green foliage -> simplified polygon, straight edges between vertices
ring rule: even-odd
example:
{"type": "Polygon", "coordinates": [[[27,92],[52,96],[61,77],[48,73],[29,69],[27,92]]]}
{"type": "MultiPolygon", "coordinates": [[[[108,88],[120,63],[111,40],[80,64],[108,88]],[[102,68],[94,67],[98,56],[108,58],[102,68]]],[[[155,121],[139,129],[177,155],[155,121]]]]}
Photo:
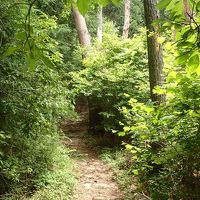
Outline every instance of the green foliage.
{"type": "Polygon", "coordinates": [[[37,0],[35,3],[36,7],[40,9],[42,11],[50,16],[56,16],[58,19],[62,13],[65,12],[69,12],[68,5],[64,0],[37,0]]]}
{"type": "MultiPolygon", "coordinates": [[[[70,153],[64,149],[66,148],[61,145],[58,146],[58,141],[56,138],[54,143],[52,143],[52,138],[45,137],[45,142],[41,143],[42,141],[33,143],[32,145],[42,145],[41,148],[44,149],[40,151],[41,158],[39,158],[39,155],[37,154],[38,157],[36,161],[38,163],[33,165],[35,166],[29,164],[30,168],[29,169],[27,165],[27,175],[26,179],[20,184],[11,185],[14,187],[7,194],[2,196],[2,199],[9,200],[21,199],[28,200],[33,200],[38,199],[45,200],[43,199],[52,200],[57,199],[68,200],[72,199],[73,195],[73,189],[76,182],[75,176],[71,174],[75,174],[74,169],[74,165],[68,155],[70,153]],[[36,177],[31,177],[35,173],[36,165],[40,170],[36,177]],[[30,187],[30,178],[32,180],[34,187],[28,188],[26,187],[30,187]],[[48,159],[49,164],[45,159],[43,162],[38,160],[42,158],[48,159]],[[48,157],[46,156],[48,152],[48,157]]],[[[33,159],[32,151],[28,153],[29,160],[33,159]]],[[[12,164],[15,165],[16,171],[19,164],[17,162],[12,164]]],[[[23,163],[24,166],[27,163],[23,163]]],[[[39,150],[40,147],[37,148],[39,150]]]]}
{"type": "Polygon", "coordinates": [[[131,154],[130,154],[121,149],[122,150],[114,148],[110,149],[103,149],[101,155],[101,159],[105,161],[112,169],[114,173],[114,178],[119,185],[121,190],[123,190],[125,196],[123,197],[127,200],[132,199],[131,197],[131,193],[133,189],[132,187],[135,182],[133,179],[131,167],[131,161],[130,163],[131,154]]]}
{"type": "MultiPolygon", "coordinates": [[[[199,178],[196,174],[199,170],[199,124],[200,116],[199,109],[200,101],[199,90],[200,92],[199,84],[200,82],[188,79],[184,84],[175,89],[170,101],[166,104],[155,110],[152,105],[146,105],[138,102],[134,99],[129,100],[132,109],[123,108],[122,111],[126,117],[127,123],[124,129],[124,135],[130,135],[132,141],[131,144],[127,144],[126,147],[133,155],[132,159],[133,163],[133,171],[135,175],[139,175],[140,181],[148,183],[147,187],[153,196],[155,195],[159,198],[166,199],[172,197],[176,199],[182,198],[187,199],[193,192],[193,197],[198,196],[198,184],[199,178]],[[196,188],[189,187],[194,184],[196,188]]],[[[172,95],[172,90],[169,91],[172,95]]]]}
{"type": "Polygon", "coordinates": [[[28,188],[35,186],[34,180],[44,171],[48,170],[50,165],[52,165],[55,154],[54,148],[57,148],[58,142],[58,136],[59,130],[57,126],[63,116],[68,116],[73,115],[71,102],[65,98],[69,98],[69,93],[67,92],[65,83],[61,82],[59,74],[49,68],[37,69],[37,72],[25,74],[16,69],[16,65],[9,67],[8,66],[2,67],[0,84],[2,89],[2,93],[6,95],[1,98],[1,111],[3,114],[3,119],[1,119],[1,129],[6,137],[5,138],[1,147],[2,154],[0,167],[2,180],[7,180],[1,184],[5,184],[6,190],[13,188],[14,185],[19,185],[23,184],[28,188]],[[5,73],[9,71],[12,76],[7,76],[5,73]]]}
{"type": "MultiPolygon", "coordinates": [[[[132,37],[135,33],[139,33],[140,32],[140,28],[144,27],[144,18],[143,1],[141,0],[132,0],[131,3],[131,14],[130,21],[129,36],[132,37]]],[[[119,30],[121,36],[122,34],[124,23],[124,1],[121,1],[118,6],[113,6],[112,4],[108,4],[104,9],[103,7],[103,13],[105,18],[111,20],[116,26],[119,30]]]]}
{"type": "MultiPolygon", "coordinates": [[[[132,168],[133,172],[138,178],[140,185],[139,189],[146,192],[154,199],[198,199],[200,195],[199,190],[199,167],[200,165],[199,160],[200,156],[199,152],[200,140],[199,136],[200,130],[200,79],[198,70],[199,66],[199,54],[197,40],[199,34],[196,22],[194,21],[199,20],[199,16],[198,12],[187,24],[183,11],[183,1],[177,1],[174,7],[174,1],[166,1],[164,0],[159,2],[159,8],[163,8],[170,17],[170,24],[163,24],[164,28],[170,30],[176,29],[176,45],[172,46],[169,41],[165,43],[165,72],[167,75],[165,84],[163,88],[156,87],[155,93],[167,95],[165,104],[156,107],[149,102],[142,103],[134,98],[129,99],[129,106],[123,107],[121,110],[126,120],[124,124],[124,131],[117,133],[122,136],[127,136],[131,138],[131,142],[124,143],[127,150],[132,153],[132,168]]],[[[193,1],[194,7],[199,4],[193,1]]]]}
{"type": "Polygon", "coordinates": [[[45,200],[52,200],[56,199],[67,200],[73,199],[73,189],[76,182],[76,180],[74,176],[71,175],[75,173],[74,170],[74,163],[72,163],[71,158],[70,158],[66,155],[70,153],[69,152],[63,149],[65,148],[61,146],[54,150],[58,152],[56,152],[54,158],[53,156],[54,162],[53,166],[52,164],[52,169],[49,171],[43,172],[40,176],[37,181],[39,187],[42,188],[37,191],[36,192],[33,196],[25,198],[27,200],[34,200],[38,199],[45,200]]]}
{"type": "Polygon", "coordinates": [[[184,1],[178,0],[169,1],[167,0],[163,0],[159,2],[158,7],[166,12],[164,13],[170,17],[159,20],[162,24],[162,29],[160,29],[164,31],[167,29],[173,29],[176,33],[176,39],[175,37],[176,43],[178,57],[177,55],[176,60],[176,64],[182,65],[182,67],[187,67],[187,73],[192,74],[190,73],[195,73],[199,74],[199,70],[200,66],[199,61],[199,33],[200,35],[199,26],[199,21],[200,15],[198,10],[199,4],[199,0],[195,1],[189,0],[188,5],[184,5],[184,1]]]}
{"type": "Polygon", "coordinates": [[[13,6],[12,2],[5,1],[0,6],[3,22],[5,26],[1,26],[1,31],[6,33],[2,37],[1,59],[0,64],[1,68],[0,73],[1,78],[0,83],[0,113],[1,111],[0,126],[0,194],[2,199],[20,199],[34,193],[37,190],[41,189],[42,191],[37,198],[44,199],[44,197],[50,199],[57,199],[63,193],[65,199],[70,199],[74,180],[72,173],[72,164],[69,157],[67,156],[68,152],[64,152],[63,147],[60,143],[60,136],[61,132],[59,126],[63,118],[67,116],[69,118],[74,116],[72,101],[73,97],[68,89],[68,83],[62,79],[62,75],[54,64],[62,64],[62,56],[58,49],[58,43],[51,37],[51,33],[56,30],[56,18],[47,15],[34,6],[29,14],[31,18],[28,22],[24,24],[24,20],[27,14],[27,9],[30,7],[25,4],[17,4],[13,6]],[[50,191],[61,185],[57,193],[50,191]],[[5,19],[6,13],[8,9],[9,15],[5,19]],[[19,11],[15,14],[15,10],[19,11]],[[65,168],[68,172],[64,172],[65,168]]]}
{"type": "Polygon", "coordinates": [[[141,100],[147,98],[147,92],[148,84],[145,83],[147,79],[147,61],[145,52],[144,39],[143,34],[136,36],[129,40],[123,40],[116,35],[105,34],[103,43],[96,42],[92,48],[91,46],[91,54],[83,61],[84,69],[74,73],[70,73],[73,79],[73,85],[74,89],[77,94],[81,93],[91,98],[97,108],[100,108],[100,114],[104,119],[102,124],[106,130],[110,130],[116,126],[117,126],[120,115],[118,108],[124,105],[127,105],[127,101],[131,95],[141,100]]]}
{"type": "Polygon", "coordinates": [[[55,19],[49,17],[45,14],[35,9],[32,9],[32,12],[28,14],[33,17],[31,21],[24,23],[23,20],[25,17],[26,10],[29,9],[25,6],[21,8],[22,15],[20,20],[16,21],[14,41],[12,42],[12,46],[10,45],[0,58],[3,59],[15,53],[21,53],[25,56],[26,64],[27,69],[34,70],[36,66],[37,62],[43,61],[46,66],[53,68],[55,67],[53,61],[56,62],[61,61],[60,56],[58,52],[57,53],[55,47],[56,45],[55,40],[52,39],[49,34],[52,31],[56,29],[56,23],[55,19]],[[48,50],[51,49],[51,51],[48,50]]]}
{"type": "Polygon", "coordinates": [[[79,10],[82,14],[85,14],[88,10],[90,2],[90,0],[77,0],[77,6],[79,10]]]}
{"type": "Polygon", "coordinates": [[[117,6],[118,6],[121,0],[92,0],[94,1],[88,0],[80,0],[74,1],[72,0],[73,3],[76,4],[81,14],[84,14],[82,15],[86,14],[89,9],[91,5],[99,5],[97,4],[104,6],[109,5],[107,4],[111,3],[117,6]]]}
{"type": "MultiPolygon", "coordinates": [[[[115,171],[117,181],[124,187],[133,180],[130,174],[137,176],[139,194],[146,194],[154,199],[199,199],[200,133],[200,96],[199,9],[200,1],[190,0],[188,6],[191,8],[184,12],[184,0],[161,0],[158,6],[163,12],[163,18],[153,22],[161,25],[165,38],[159,38],[163,43],[164,47],[166,80],[164,86],[155,88],[156,93],[166,95],[166,103],[156,107],[149,101],[146,47],[144,33],[140,32],[131,39],[123,40],[117,36],[118,32],[110,22],[104,23],[104,33],[103,42],[95,41],[93,46],[89,49],[88,56],[81,64],[81,50],[77,48],[77,41],[73,22],[70,13],[70,3],[65,1],[51,0],[38,0],[34,5],[30,2],[19,3],[9,0],[1,2],[0,9],[0,43],[1,47],[0,76],[0,174],[0,194],[3,199],[71,199],[74,182],[72,163],[60,143],[60,133],[59,124],[65,116],[69,118],[74,116],[72,101],[74,96],[85,95],[93,105],[92,109],[98,109],[98,113],[101,118],[101,126],[107,131],[126,137],[124,145],[128,153],[106,151],[103,155],[104,159],[111,164],[115,171]],[[176,32],[173,39],[169,39],[172,32],[176,32]],[[66,71],[76,71],[66,75],[66,71]],[[69,84],[66,80],[70,80],[69,84]]],[[[122,27],[123,21],[123,4],[113,0],[112,3],[117,4],[119,8],[109,6],[104,9],[107,18],[114,18],[118,27],[122,27]]],[[[143,17],[142,1],[134,0],[133,12],[138,14],[131,28],[131,34],[137,32],[143,17]]],[[[90,1],[77,0],[77,6],[84,15],[88,9],[99,4],[106,6],[111,1],[105,0],[90,1]]],[[[91,19],[94,14],[89,13],[91,19]]]]}

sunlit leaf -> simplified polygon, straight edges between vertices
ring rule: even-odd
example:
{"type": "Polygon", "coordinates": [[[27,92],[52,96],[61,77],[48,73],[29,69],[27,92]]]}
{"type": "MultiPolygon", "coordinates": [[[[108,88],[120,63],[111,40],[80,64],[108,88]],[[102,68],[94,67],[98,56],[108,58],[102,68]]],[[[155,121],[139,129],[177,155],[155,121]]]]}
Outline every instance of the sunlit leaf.
{"type": "Polygon", "coordinates": [[[180,64],[186,64],[186,63],[190,56],[190,52],[186,53],[185,53],[177,57],[176,56],[175,63],[175,64],[179,65],[180,64]]]}
{"type": "Polygon", "coordinates": [[[187,72],[190,74],[194,73],[197,69],[199,66],[199,55],[197,54],[193,55],[192,55],[189,60],[188,63],[187,68],[187,72]]]}
{"type": "Polygon", "coordinates": [[[81,13],[81,14],[85,14],[88,10],[90,2],[90,0],[77,0],[77,4],[78,8],[81,13]]]}
{"type": "Polygon", "coordinates": [[[118,136],[122,136],[122,137],[126,135],[125,132],[118,132],[118,136]]]}
{"type": "Polygon", "coordinates": [[[129,131],[131,128],[127,126],[126,125],[123,129],[125,130],[123,131],[129,131]]]}
{"type": "Polygon", "coordinates": [[[54,69],[55,67],[54,63],[47,57],[41,54],[40,57],[44,64],[48,67],[54,69]]]}
{"type": "Polygon", "coordinates": [[[135,175],[139,175],[138,169],[137,171],[136,169],[132,171],[134,174],[135,175]]]}
{"type": "Polygon", "coordinates": [[[172,0],[161,0],[157,5],[158,10],[159,9],[162,9],[166,7],[171,1],[172,0]]]}
{"type": "Polygon", "coordinates": [[[128,144],[125,145],[126,149],[130,150],[134,147],[132,145],[128,144]]]}
{"type": "Polygon", "coordinates": [[[196,71],[198,76],[200,76],[200,64],[196,71]]]}

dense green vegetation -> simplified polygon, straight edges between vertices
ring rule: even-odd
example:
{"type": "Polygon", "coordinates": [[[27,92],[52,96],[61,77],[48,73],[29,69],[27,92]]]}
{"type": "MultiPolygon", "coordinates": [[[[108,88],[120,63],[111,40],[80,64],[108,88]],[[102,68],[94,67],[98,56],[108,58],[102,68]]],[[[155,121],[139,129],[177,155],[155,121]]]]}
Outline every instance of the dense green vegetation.
{"type": "Polygon", "coordinates": [[[1,90],[1,108],[0,157],[0,176],[1,194],[7,194],[1,199],[19,199],[21,195],[25,197],[29,193],[31,193],[40,188],[44,188],[44,194],[39,194],[44,196],[48,199],[56,199],[61,194],[66,194],[66,199],[71,198],[71,193],[75,179],[72,174],[73,166],[72,161],[68,158],[68,153],[60,143],[60,137],[61,133],[59,125],[64,116],[73,117],[73,106],[71,102],[71,96],[68,89],[68,83],[63,80],[61,71],[57,68],[50,68],[55,62],[59,65],[62,61],[58,47],[57,41],[51,35],[52,33],[58,31],[55,18],[43,12],[36,7],[31,12],[31,26],[26,28],[31,29],[30,38],[26,38],[26,34],[30,34],[24,31],[24,22],[28,9],[28,5],[22,5],[9,1],[4,1],[1,5],[1,55],[2,55],[0,72],[1,76],[0,86],[1,90]],[[17,49],[21,49],[11,56],[7,56],[17,49]],[[39,50],[45,48],[52,50],[50,52],[39,50]]]}
{"type": "Polygon", "coordinates": [[[153,22],[156,33],[151,32],[147,38],[154,38],[162,45],[163,51],[164,69],[159,72],[164,79],[164,83],[151,88],[148,64],[149,57],[148,48],[144,18],[143,2],[139,0],[133,0],[131,7],[132,12],[129,39],[122,38],[124,14],[124,3],[117,0],[103,0],[99,1],[79,0],[76,3],[81,13],[86,15],[87,24],[92,37],[91,44],[85,46],[78,42],[77,25],[71,12],[71,2],[56,0],[17,1],[3,0],[0,5],[0,145],[0,199],[73,199],[73,189],[75,182],[74,167],[67,148],[62,145],[63,134],[60,126],[65,118],[72,119],[76,117],[74,110],[74,103],[77,97],[83,96],[88,98],[90,112],[95,112],[89,120],[96,120],[90,130],[100,134],[116,135],[123,141],[121,147],[103,151],[102,158],[113,167],[116,179],[127,194],[126,199],[175,199],[199,199],[200,195],[200,48],[200,0],[160,0],[156,8],[161,11],[162,16],[153,22]],[[99,25],[96,18],[98,3],[104,6],[103,11],[103,42],[96,38],[96,29],[99,25]],[[159,96],[164,97],[164,102],[157,102],[150,96],[150,89],[159,96]]]}
{"type": "MultiPolygon", "coordinates": [[[[145,48],[145,33],[141,31],[141,33],[136,35],[131,39],[123,40],[115,33],[104,33],[104,38],[103,43],[95,42],[91,50],[93,53],[86,58],[83,62],[84,69],[83,69],[78,72],[71,72],[72,79],[72,83],[74,87],[74,93],[81,94],[88,96],[99,110],[99,114],[102,119],[100,126],[103,126],[106,131],[111,131],[117,127],[119,127],[119,122],[122,118],[119,108],[127,105],[130,96],[138,97],[142,102],[148,100],[148,81],[147,58],[145,48]]],[[[109,29],[113,29],[112,24],[108,23],[109,29]]]]}

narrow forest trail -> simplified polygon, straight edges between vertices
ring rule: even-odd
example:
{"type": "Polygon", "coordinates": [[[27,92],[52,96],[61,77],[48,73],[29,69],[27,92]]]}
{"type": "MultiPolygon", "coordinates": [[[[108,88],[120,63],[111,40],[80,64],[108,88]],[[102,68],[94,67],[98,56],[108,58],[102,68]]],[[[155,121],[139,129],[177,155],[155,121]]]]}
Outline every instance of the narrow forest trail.
{"type": "Polygon", "coordinates": [[[89,139],[91,141],[89,137],[84,138],[84,137],[80,135],[80,132],[73,132],[68,135],[69,139],[68,145],[74,152],[74,160],[78,167],[80,178],[78,183],[75,189],[74,196],[74,200],[121,200],[122,198],[120,191],[117,185],[113,180],[113,175],[112,171],[99,157],[98,153],[93,150],[88,143],[89,139]]]}
{"type": "Polygon", "coordinates": [[[74,161],[77,165],[79,177],[79,180],[74,192],[74,200],[121,200],[123,199],[119,189],[116,183],[113,179],[113,173],[111,169],[99,158],[99,153],[94,148],[98,138],[84,133],[86,133],[88,129],[88,108],[86,104],[82,101],[78,102],[78,106],[77,111],[80,115],[80,119],[75,122],[71,121],[67,121],[64,125],[63,130],[66,134],[67,140],[66,138],[65,143],[72,151],[74,161]]]}

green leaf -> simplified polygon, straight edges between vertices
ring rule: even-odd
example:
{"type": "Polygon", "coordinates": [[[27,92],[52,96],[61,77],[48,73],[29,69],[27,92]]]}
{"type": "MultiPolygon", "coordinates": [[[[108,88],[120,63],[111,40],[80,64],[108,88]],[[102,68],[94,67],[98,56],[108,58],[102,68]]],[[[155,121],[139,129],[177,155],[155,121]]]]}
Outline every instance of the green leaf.
{"type": "Polygon", "coordinates": [[[182,55],[181,55],[177,57],[176,56],[175,63],[176,65],[183,64],[185,64],[187,61],[190,55],[190,52],[187,53],[182,55]]]}
{"type": "Polygon", "coordinates": [[[200,10],[200,2],[198,2],[196,6],[196,11],[199,12],[200,10]]]}
{"type": "Polygon", "coordinates": [[[161,0],[157,5],[158,10],[159,9],[162,9],[166,7],[167,5],[168,7],[168,4],[172,1],[170,0],[161,0]]]}
{"type": "Polygon", "coordinates": [[[190,74],[194,73],[197,69],[199,66],[199,56],[200,55],[196,54],[192,56],[191,56],[188,62],[187,68],[187,72],[190,74]]]}
{"type": "Polygon", "coordinates": [[[11,47],[7,47],[9,48],[6,50],[7,51],[3,53],[0,57],[0,59],[2,59],[14,53],[19,49],[21,48],[21,46],[17,46],[13,47],[9,46],[11,47]]]}
{"type": "Polygon", "coordinates": [[[121,0],[112,0],[112,2],[114,5],[118,5],[119,4],[121,0]]]}
{"type": "Polygon", "coordinates": [[[55,67],[55,64],[47,57],[42,54],[41,53],[40,57],[44,64],[48,67],[52,69],[56,68],[55,67]]]}
{"type": "Polygon", "coordinates": [[[165,6],[165,10],[168,11],[174,8],[175,4],[176,3],[172,0],[169,0],[169,3],[165,6]]]}
{"type": "Polygon", "coordinates": [[[90,2],[90,0],[77,0],[77,5],[79,10],[81,14],[85,14],[88,10],[90,2]]]}
{"type": "Polygon", "coordinates": [[[130,131],[131,128],[127,126],[123,127],[123,129],[126,133],[126,131],[130,131]]]}
{"type": "Polygon", "coordinates": [[[15,37],[16,39],[25,40],[27,38],[26,33],[27,32],[22,31],[24,32],[20,32],[16,33],[15,37]]]}
{"type": "Polygon", "coordinates": [[[136,169],[132,171],[134,174],[135,175],[139,175],[138,169],[137,171],[136,169]]]}
{"type": "Polygon", "coordinates": [[[26,56],[26,60],[28,68],[29,69],[32,71],[35,69],[35,65],[37,60],[36,59],[36,58],[31,51],[30,53],[29,51],[27,58],[26,56]]]}
{"type": "Polygon", "coordinates": [[[155,19],[152,23],[154,25],[158,25],[163,22],[165,22],[165,20],[161,18],[157,18],[159,19],[155,19]]]}
{"type": "Polygon", "coordinates": [[[108,5],[109,1],[110,0],[100,0],[99,3],[103,6],[104,6],[108,5]]]}
{"type": "Polygon", "coordinates": [[[125,132],[120,132],[119,131],[118,136],[122,136],[122,137],[126,135],[125,132]]]}
{"type": "Polygon", "coordinates": [[[188,48],[193,46],[193,43],[192,42],[184,41],[183,42],[179,42],[177,45],[178,48],[182,47],[183,48],[188,48]]]}
{"type": "Polygon", "coordinates": [[[133,149],[133,146],[129,144],[127,144],[125,145],[126,149],[130,150],[133,149]]]}
{"type": "Polygon", "coordinates": [[[197,75],[200,76],[200,65],[197,69],[197,75]]]}

